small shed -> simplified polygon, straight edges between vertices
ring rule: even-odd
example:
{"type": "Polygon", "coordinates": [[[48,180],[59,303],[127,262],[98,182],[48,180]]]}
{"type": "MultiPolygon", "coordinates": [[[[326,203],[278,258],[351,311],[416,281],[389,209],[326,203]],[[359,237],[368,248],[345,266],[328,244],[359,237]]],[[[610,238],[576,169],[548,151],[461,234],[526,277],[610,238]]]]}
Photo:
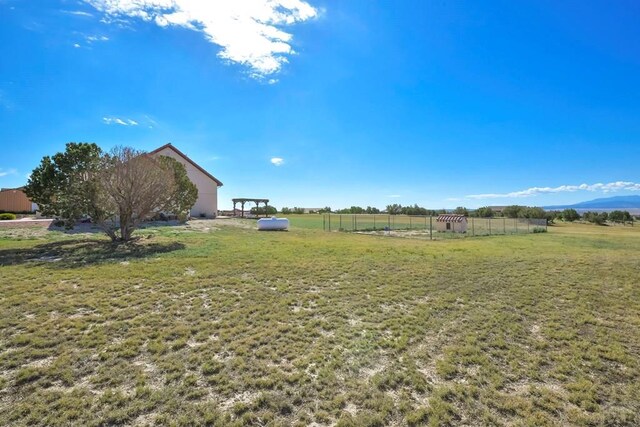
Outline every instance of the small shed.
{"type": "Polygon", "coordinates": [[[454,214],[440,214],[436,219],[436,230],[439,232],[450,232],[465,233],[467,229],[467,219],[464,215],[454,214]]]}
{"type": "Polygon", "coordinates": [[[35,206],[26,195],[22,188],[4,188],[0,189],[0,212],[12,212],[16,213],[31,212],[35,211],[35,206]]]}

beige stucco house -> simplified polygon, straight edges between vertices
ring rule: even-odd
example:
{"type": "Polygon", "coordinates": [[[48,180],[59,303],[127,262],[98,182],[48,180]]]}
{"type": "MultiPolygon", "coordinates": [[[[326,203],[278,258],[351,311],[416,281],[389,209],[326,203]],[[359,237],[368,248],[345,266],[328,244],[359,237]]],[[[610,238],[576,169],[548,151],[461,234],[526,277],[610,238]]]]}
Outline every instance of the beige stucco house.
{"type": "Polygon", "coordinates": [[[181,163],[185,166],[188,178],[196,185],[198,192],[198,197],[194,205],[191,210],[191,216],[212,218],[216,216],[218,208],[217,199],[217,189],[224,184],[184,154],[170,143],[168,143],[152,151],[150,154],[167,156],[173,158],[181,163]]]}
{"type": "Polygon", "coordinates": [[[464,215],[452,214],[440,214],[436,219],[436,230],[440,232],[452,232],[465,233],[467,230],[467,219],[464,215]]]}

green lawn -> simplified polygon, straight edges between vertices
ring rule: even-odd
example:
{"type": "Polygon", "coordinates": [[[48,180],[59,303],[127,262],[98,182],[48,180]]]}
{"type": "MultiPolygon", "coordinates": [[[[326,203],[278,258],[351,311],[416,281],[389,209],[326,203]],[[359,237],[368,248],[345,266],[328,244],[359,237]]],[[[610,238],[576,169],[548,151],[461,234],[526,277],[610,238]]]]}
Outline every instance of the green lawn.
{"type": "Polygon", "coordinates": [[[640,425],[640,227],[554,226],[547,233],[430,241],[326,232],[312,229],[313,219],[295,218],[290,232],[256,232],[254,222],[215,220],[202,227],[162,227],[140,231],[141,240],[133,247],[112,248],[100,235],[0,231],[0,425],[207,425],[451,425],[640,425]]]}

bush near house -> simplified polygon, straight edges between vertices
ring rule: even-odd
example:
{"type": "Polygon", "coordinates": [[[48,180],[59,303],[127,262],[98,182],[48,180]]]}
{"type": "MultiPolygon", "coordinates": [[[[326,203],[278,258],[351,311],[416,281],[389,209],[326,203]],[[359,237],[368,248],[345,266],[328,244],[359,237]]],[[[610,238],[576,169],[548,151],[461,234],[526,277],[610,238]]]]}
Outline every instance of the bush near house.
{"type": "Polygon", "coordinates": [[[12,213],[0,213],[0,220],[14,220],[16,219],[16,215],[12,213]]]}

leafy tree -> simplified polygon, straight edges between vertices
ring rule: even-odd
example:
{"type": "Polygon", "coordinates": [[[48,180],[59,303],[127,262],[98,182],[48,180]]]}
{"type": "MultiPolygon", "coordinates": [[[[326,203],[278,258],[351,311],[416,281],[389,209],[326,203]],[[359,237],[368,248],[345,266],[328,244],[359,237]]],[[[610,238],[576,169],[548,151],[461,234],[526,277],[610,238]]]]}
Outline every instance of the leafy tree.
{"type": "Polygon", "coordinates": [[[402,210],[402,206],[399,204],[392,204],[386,206],[386,212],[391,215],[395,215],[400,214],[402,210]]]}
{"type": "Polygon", "coordinates": [[[606,222],[608,218],[608,214],[605,212],[597,213],[599,212],[594,212],[588,211],[590,212],[585,212],[583,215],[583,219],[589,222],[594,223],[598,225],[604,225],[606,222]]]}
{"type": "Polygon", "coordinates": [[[319,210],[318,209],[318,213],[331,213],[332,211],[330,207],[327,206],[323,208],[319,210]]]}
{"type": "Polygon", "coordinates": [[[56,217],[63,220],[66,228],[72,228],[76,221],[85,215],[96,216],[105,216],[97,202],[97,188],[99,184],[97,177],[101,170],[103,162],[103,151],[94,143],[79,143],[71,142],[66,144],[66,151],[50,156],[45,156],[38,167],[33,170],[24,189],[26,195],[36,204],[43,215],[56,217]]]}
{"type": "Polygon", "coordinates": [[[277,213],[277,209],[274,207],[270,205],[269,204],[266,208],[266,214],[265,211],[265,207],[263,206],[257,207],[253,207],[250,209],[250,213],[256,215],[274,215],[277,213]]]}
{"type": "Polygon", "coordinates": [[[516,218],[521,217],[520,213],[524,207],[525,206],[516,205],[512,205],[504,208],[502,212],[504,217],[511,218],[516,218]]]}
{"type": "Polygon", "coordinates": [[[469,215],[469,211],[464,207],[458,207],[454,210],[454,214],[462,215],[467,216],[469,215]]]}
{"type": "Polygon", "coordinates": [[[427,213],[427,209],[419,206],[416,203],[412,206],[401,207],[401,213],[407,215],[426,215],[427,213]]]}
{"type": "Polygon", "coordinates": [[[175,185],[175,189],[170,199],[169,205],[167,206],[166,210],[180,216],[182,220],[186,220],[186,215],[194,205],[198,197],[198,190],[195,184],[188,178],[185,166],[181,163],[173,158],[168,156],[160,156],[159,158],[163,168],[165,167],[173,172],[173,178],[175,185]]]}
{"type": "Polygon", "coordinates": [[[580,216],[578,212],[574,209],[564,209],[561,214],[563,220],[568,222],[572,222],[580,219],[580,216]]]}
{"type": "Polygon", "coordinates": [[[627,211],[613,210],[615,211],[611,211],[608,215],[608,219],[613,222],[620,223],[632,222],[633,218],[629,212],[627,211]]]}
{"type": "Polygon", "coordinates": [[[546,214],[546,218],[548,223],[551,224],[555,223],[555,220],[562,217],[562,213],[558,211],[547,211],[546,214]]]}
{"type": "Polygon", "coordinates": [[[487,207],[481,207],[475,210],[474,215],[481,218],[490,218],[494,216],[494,212],[493,211],[490,207],[486,206],[487,207]]]}
{"type": "MultiPolygon", "coordinates": [[[[143,152],[127,147],[117,147],[104,157],[104,165],[99,175],[99,180],[97,184],[98,206],[103,207],[106,215],[102,217],[93,218],[113,241],[130,241],[134,230],[145,220],[158,212],[171,212],[178,215],[186,213],[172,210],[182,207],[193,195],[192,188],[179,188],[186,183],[176,179],[176,175],[180,176],[184,166],[159,157],[151,156],[143,152]],[[176,201],[176,194],[185,198],[176,201]]],[[[198,197],[196,190],[194,199],[198,197]]]]}
{"type": "Polygon", "coordinates": [[[294,207],[292,211],[293,214],[304,214],[305,212],[304,208],[296,207],[294,207]]]}
{"type": "Polygon", "coordinates": [[[545,210],[543,208],[537,207],[523,207],[519,212],[519,217],[524,218],[531,218],[542,219],[546,218],[547,214],[545,210]]]}

